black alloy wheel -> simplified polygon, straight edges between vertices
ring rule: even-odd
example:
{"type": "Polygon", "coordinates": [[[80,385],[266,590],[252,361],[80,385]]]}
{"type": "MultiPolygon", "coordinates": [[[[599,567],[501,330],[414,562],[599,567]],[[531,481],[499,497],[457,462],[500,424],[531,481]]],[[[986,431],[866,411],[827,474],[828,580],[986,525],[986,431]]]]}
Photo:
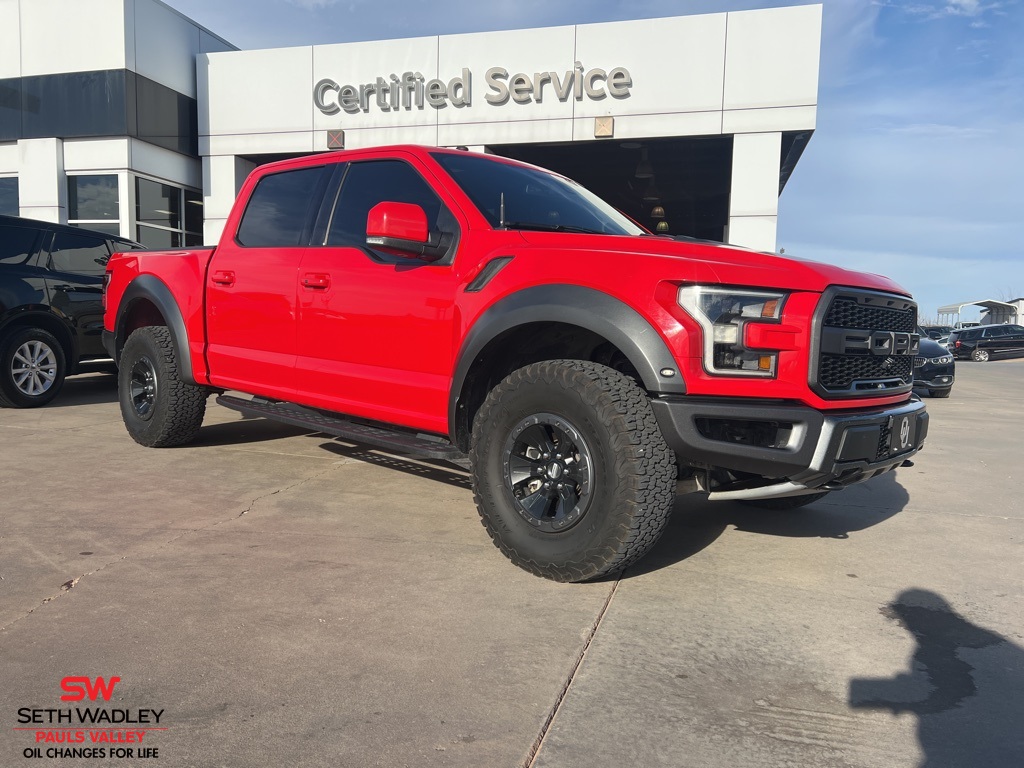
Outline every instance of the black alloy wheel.
{"type": "Polygon", "coordinates": [[[133,364],[129,376],[129,394],[136,416],[143,421],[147,421],[152,418],[156,403],[158,386],[156,369],[151,359],[144,354],[133,364]]]}
{"type": "Polygon", "coordinates": [[[506,441],[504,469],[506,487],[511,493],[513,503],[524,520],[541,530],[551,532],[564,530],[580,521],[589,509],[593,485],[592,459],[585,440],[576,428],[563,417],[548,412],[527,417],[514,427],[506,441]]]}
{"type": "Polygon", "coordinates": [[[491,390],[474,418],[471,451],[474,496],[483,524],[496,546],[516,565],[536,575],[562,582],[579,582],[619,573],[646,554],[663,532],[675,499],[676,459],[664,440],[646,392],[627,376],[611,368],[593,362],[577,360],[550,360],[526,366],[510,374],[491,390]]]}
{"type": "Polygon", "coordinates": [[[134,330],[126,341],[119,360],[118,385],[120,408],[127,431],[136,442],[148,447],[166,447],[186,444],[194,438],[201,426],[209,393],[206,389],[184,381],[175,345],[168,328],[161,326],[147,326],[134,330]]]}

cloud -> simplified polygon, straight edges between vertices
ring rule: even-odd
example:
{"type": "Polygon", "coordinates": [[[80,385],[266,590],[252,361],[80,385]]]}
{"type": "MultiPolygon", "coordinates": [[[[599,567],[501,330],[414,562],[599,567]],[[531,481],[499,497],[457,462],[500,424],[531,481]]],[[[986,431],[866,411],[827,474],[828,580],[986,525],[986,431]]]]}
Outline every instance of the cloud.
{"type": "MultiPolygon", "coordinates": [[[[963,17],[977,19],[990,11],[998,11],[1004,6],[1005,2],[993,2],[985,3],[980,0],[948,0],[944,3],[916,3],[910,4],[897,2],[893,0],[879,0],[883,5],[901,10],[909,15],[920,16],[927,20],[933,20],[952,17],[963,17]]],[[[970,25],[974,27],[985,26],[985,22],[975,21],[970,25]]]]}
{"type": "Polygon", "coordinates": [[[333,6],[338,4],[341,0],[285,0],[286,3],[309,11],[314,11],[333,6]]]}
{"type": "Polygon", "coordinates": [[[948,137],[966,140],[984,139],[998,133],[994,127],[987,127],[952,125],[933,123],[910,123],[887,128],[889,132],[896,134],[904,134],[921,137],[948,137]]]}

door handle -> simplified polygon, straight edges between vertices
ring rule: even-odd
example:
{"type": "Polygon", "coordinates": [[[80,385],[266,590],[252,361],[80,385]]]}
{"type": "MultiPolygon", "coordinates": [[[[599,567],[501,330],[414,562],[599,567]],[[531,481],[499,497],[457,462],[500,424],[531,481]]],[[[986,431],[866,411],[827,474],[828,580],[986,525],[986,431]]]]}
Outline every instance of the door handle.
{"type": "Polygon", "coordinates": [[[69,292],[74,290],[73,286],[66,284],[59,284],[53,286],[53,290],[64,292],[69,292]]]}
{"type": "Polygon", "coordinates": [[[218,270],[213,273],[212,278],[212,282],[221,285],[230,286],[235,283],[235,274],[233,271],[223,270],[218,270]]]}
{"type": "Polygon", "coordinates": [[[327,289],[330,285],[330,274],[315,273],[307,273],[302,280],[302,285],[307,288],[314,289],[327,289]]]}

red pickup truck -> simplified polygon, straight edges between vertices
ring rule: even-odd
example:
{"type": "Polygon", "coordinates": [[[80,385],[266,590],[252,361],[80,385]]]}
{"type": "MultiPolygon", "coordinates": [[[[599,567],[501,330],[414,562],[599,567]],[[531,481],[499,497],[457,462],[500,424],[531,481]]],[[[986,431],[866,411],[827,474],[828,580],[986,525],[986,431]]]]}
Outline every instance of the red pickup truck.
{"type": "Polygon", "coordinates": [[[210,392],[225,406],[414,456],[469,462],[478,511],[493,541],[514,563],[536,574],[560,581],[582,581],[621,571],[648,551],[663,530],[678,492],[691,491],[778,508],[798,506],[900,466],[920,449],[929,425],[923,402],[911,395],[917,307],[907,292],[883,277],[707,242],[651,235],[576,183],[550,172],[506,159],[455,150],[402,146],[323,154],[261,166],[245,182],[216,248],[114,254],[106,268],[104,344],[119,364],[120,406],[128,431],[139,444],[157,447],[187,443],[199,431],[210,392]]]}

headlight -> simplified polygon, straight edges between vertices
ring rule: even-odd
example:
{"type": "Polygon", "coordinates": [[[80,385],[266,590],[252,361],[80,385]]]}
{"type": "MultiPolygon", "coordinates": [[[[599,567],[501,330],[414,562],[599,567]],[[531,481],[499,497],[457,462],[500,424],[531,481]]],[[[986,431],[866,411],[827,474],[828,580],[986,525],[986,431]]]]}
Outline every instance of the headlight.
{"type": "Polygon", "coordinates": [[[702,347],[704,368],[708,373],[718,375],[774,377],[777,367],[778,351],[751,350],[744,346],[745,326],[749,323],[776,323],[780,321],[787,293],[691,285],[680,287],[678,294],[678,303],[703,329],[702,347]]]}
{"type": "Polygon", "coordinates": [[[928,361],[929,363],[939,365],[952,363],[954,358],[950,355],[946,355],[948,356],[944,356],[933,358],[929,358],[928,361]]]}

